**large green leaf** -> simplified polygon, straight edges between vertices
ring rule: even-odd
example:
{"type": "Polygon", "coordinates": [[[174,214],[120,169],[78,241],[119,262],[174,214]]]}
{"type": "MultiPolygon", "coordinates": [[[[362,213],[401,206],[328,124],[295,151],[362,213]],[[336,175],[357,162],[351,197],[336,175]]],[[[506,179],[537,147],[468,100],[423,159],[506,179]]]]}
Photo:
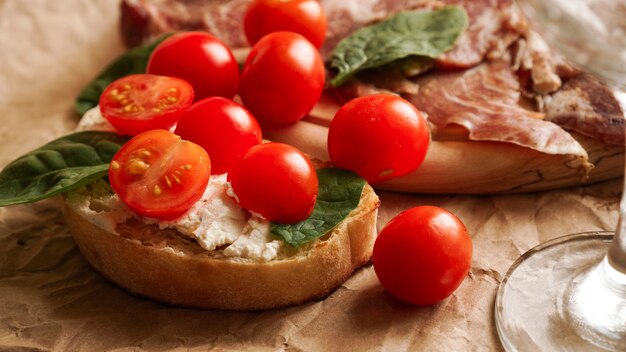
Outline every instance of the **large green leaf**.
{"type": "Polygon", "coordinates": [[[331,82],[333,86],[339,86],[359,71],[380,67],[411,56],[419,56],[431,58],[436,58],[452,48],[468,25],[468,18],[465,10],[461,7],[455,5],[446,7],[433,11],[415,11],[401,12],[379,23],[359,29],[340,42],[334,50],[330,62],[331,66],[339,71],[331,82]]]}
{"type": "Polygon", "coordinates": [[[296,247],[321,237],[346,218],[350,212],[358,206],[365,183],[363,179],[351,171],[334,168],[324,168],[317,171],[319,183],[318,197],[313,211],[309,218],[294,224],[282,224],[272,223],[269,231],[281,237],[291,246],[296,247]]]}
{"type": "Polygon", "coordinates": [[[172,34],[166,34],[155,41],[132,49],[126,52],[120,56],[106,68],[92,81],[85,87],[76,99],[75,109],[78,114],[82,116],[88,110],[98,105],[101,94],[108,85],[117,79],[132,74],[145,73],[148,61],[151,54],[157,45],[172,34]]]}
{"type": "Polygon", "coordinates": [[[130,137],[121,136],[108,132],[86,131],[62,137],[47,144],[20,157],[5,167],[0,173],[0,206],[6,206],[16,204],[33,202],[60,194],[75,189],[107,174],[110,161],[115,154],[130,137]]]}

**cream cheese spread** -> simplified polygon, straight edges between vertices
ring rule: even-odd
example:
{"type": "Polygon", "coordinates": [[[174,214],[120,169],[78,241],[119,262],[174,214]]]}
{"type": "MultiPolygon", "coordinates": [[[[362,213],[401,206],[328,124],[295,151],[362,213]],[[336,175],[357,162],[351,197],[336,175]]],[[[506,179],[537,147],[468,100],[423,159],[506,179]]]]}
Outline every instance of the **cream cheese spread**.
{"type": "MultiPolygon", "coordinates": [[[[192,206],[187,213],[175,220],[167,221],[142,217],[128,209],[118,196],[112,193],[94,194],[87,192],[71,192],[67,199],[71,207],[95,225],[107,231],[115,233],[116,224],[123,222],[131,218],[139,218],[148,224],[158,225],[162,229],[175,229],[183,235],[194,238],[203,249],[210,251],[220,248],[225,256],[244,258],[265,262],[275,259],[285,247],[285,243],[269,232],[270,223],[260,215],[246,210],[239,206],[226,174],[211,175],[208,185],[201,199],[192,206]]],[[[98,107],[87,112],[79,124],[78,130],[99,130],[112,131],[111,126],[101,115],[98,107]]]]}

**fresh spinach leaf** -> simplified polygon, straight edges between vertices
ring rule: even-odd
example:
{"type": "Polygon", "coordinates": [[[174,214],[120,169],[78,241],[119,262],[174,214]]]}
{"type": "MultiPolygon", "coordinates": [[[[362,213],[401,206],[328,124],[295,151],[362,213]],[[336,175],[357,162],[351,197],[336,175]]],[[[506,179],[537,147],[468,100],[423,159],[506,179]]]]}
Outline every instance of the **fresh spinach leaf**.
{"type": "Polygon", "coordinates": [[[85,87],[76,99],[75,109],[78,114],[82,116],[88,110],[98,105],[101,94],[108,85],[117,79],[132,74],[145,73],[148,61],[151,54],[157,45],[172,34],[166,34],[155,41],[132,49],[126,52],[120,56],[106,68],[92,81],[85,87]]]}
{"type": "Polygon", "coordinates": [[[317,170],[319,183],[318,196],[313,212],[307,219],[295,224],[285,224],[271,223],[270,231],[281,237],[291,246],[296,247],[320,237],[324,235],[347,217],[350,212],[358,206],[363,188],[366,181],[351,171],[334,168],[324,168],[317,170]]]}
{"type": "Polygon", "coordinates": [[[51,142],[18,158],[6,166],[0,173],[0,206],[5,206],[33,202],[54,196],[75,189],[107,174],[110,161],[115,154],[130,137],[122,136],[110,132],[84,131],[62,137],[51,142]]]}
{"type": "Polygon", "coordinates": [[[452,48],[468,25],[468,16],[462,7],[454,5],[431,11],[413,11],[401,12],[379,23],[359,29],[340,42],[334,50],[330,60],[330,66],[338,71],[337,75],[332,79],[331,84],[336,87],[342,84],[359,71],[379,67],[410,56],[422,56],[432,58],[436,58],[452,48]]]}

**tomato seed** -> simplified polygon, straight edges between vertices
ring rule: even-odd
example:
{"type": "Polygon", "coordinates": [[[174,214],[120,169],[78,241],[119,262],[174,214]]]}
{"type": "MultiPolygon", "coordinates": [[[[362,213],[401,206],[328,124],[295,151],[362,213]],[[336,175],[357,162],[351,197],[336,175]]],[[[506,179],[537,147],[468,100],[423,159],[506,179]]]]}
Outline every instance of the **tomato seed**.
{"type": "Polygon", "coordinates": [[[128,173],[132,175],[141,175],[145,173],[145,171],[149,168],[148,164],[141,160],[133,159],[131,159],[128,164],[127,169],[128,173]]]}
{"type": "Polygon", "coordinates": [[[159,185],[155,185],[153,189],[153,192],[155,196],[160,196],[162,193],[162,191],[159,185]]]}
{"type": "Polygon", "coordinates": [[[136,153],[136,155],[143,159],[146,159],[150,157],[151,155],[150,151],[147,150],[143,148],[136,153]]]}

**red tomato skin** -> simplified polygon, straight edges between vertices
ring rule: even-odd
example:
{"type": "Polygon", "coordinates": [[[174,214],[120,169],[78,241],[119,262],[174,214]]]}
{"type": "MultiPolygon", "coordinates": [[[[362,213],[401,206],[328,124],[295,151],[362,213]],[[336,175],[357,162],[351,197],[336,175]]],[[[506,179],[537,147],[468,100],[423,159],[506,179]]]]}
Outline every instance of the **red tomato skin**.
{"type": "Polygon", "coordinates": [[[196,100],[212,96],[219,96],[231,98],[237,93],[239,82],[239,70],[238,65],[230,49],[222,42],[208,33],[200,32],[184,32],[175,34],[165,40],[155,48],[149,59],[147,67],[147,73],[181,78],[189,82],[194,88],[196,100]]]}
{"type": "Polygon", "coordinates": [[[324,86],[325,74],[323,62],[317,49],[307,40],[299,34],[288,32],[274,32],[262,38],[252,49],[245,63],[241,78],[240,89],[239,93],[244,104],[254,115],[262,126],[283,125],[293,123],[306,116],[320,99],[324,86]]]}
{"type": "Polygon", "coordinates": [[[231,170],[227,176],[242,207],[258,213],[267,219],[280,223],[295,223],[306,219],[312,212],[316,201],[318,190],[318,180],[316,172],[309,158],[295,148],[281,143],[266,143],[251,147],[244,156],[231,170]]]}
{"type": "Polygon", "coordinates": [[[338,167],[349,169],[355,172],[367,180],[370,184],[374,184],[411,173],[419,167],[425,158],[430,141],[430,133],[426,120],[420,111],[407,101],[395,95],[387,94],[375,94],[354,99],[345,104],[335,115],[329,127],[328,144],[328,149],[331,161],[338,167]]]}
{"type": "Polygon", "coordinates": [[[220,97],[210,97],[197,102],[184,112],[176,128],[175,133],[185,139],[202,146],[210,156],[213,175],[228,172],[237,161],[242,158],[246,151],[253,146],[260,144],[262,140],[262,134],[260,126],[252,114],[242,106],[228,99],[220,97]]]}
{"type": "Polygon", "coordinates": [[[192,103],[194,96],[193,88],[185,81],[177,78],[152,75],[148,74],[135,74],[120,78],[111,83],[102,93],[99,100],[99,108],[101,113],[115,128],[119,133],[127,135],[134,136],[146,131],[156,129],[168,129],[174,126],[180,118],[184,110],[192,103]],[[169,94],[164,91],[170,88],[177,88],[178,92],[172,95],[177,97],[176,103],[168,105],[159,112],[155,112],[151,109],[160,104],[157,95],[150,93],[146,94],[136,93],[140,90],[147,91],[156,91],[160,94],[169,94]],[[131,101],[129,106],[138,105],[142,110],[136,113],[123,111],[125,106],[120,104],[127,99],[131,101]],[[121,87],[126,85],[133,87],[126,91],[121,87]],[[114,94],[115,91],[125,95],[114,94]],[[145,97],[151,97],[146,102],[145,97]]]}
{"type": "Polygon", "coordinates": [[[310,41],[317,49],[321,47],[325,39],[327,27],[327,18],[319,2],[315,0],[255,0],[249,6],[244,16],[244,30],[249,43],[252,45],[256,44],[263,36],[273,32],[283,31],[294,32],[302,35],[310,41]]]}
{"type": "Polygon", "coordinates": [[[469,272],[472,255],[472,242],[463,223],[454,215],[446,210],[435,206],[418,206],[405,211],[393,218],[381,231],[374,245],[373,264],[376,274],[383,287],[395,297],[410,304],[421,305],[435,304],[450,296],[460,285],[469,272]]]}
{"type": "Polygon", "coordinates": [[[189,210],[193,204],[201,198],[208,184],[211,171],[211,163],[209,157],[203,148],[191,142],[183,141],[177,136],[167,130],[150,130],[134,137],[120,148],[113,158],[109,168],[108,176],[112,188],[124,203],[133,211],[142,216],[164,220],[171,220],[179,217],[189,210]],[[132,174],[129,170],[129,165],[139,160],[150,166],[144,172],[132,174]],[[157,196],[154,192],[155,186],[159,187],[162,193],[157,196]],[[141,153],[145,151],[149,152],[149,156],[141,153]],[[191,168],[185,168],[184,165],[191,165],[191,168]],[[168,183],[165,174],[170,178],[168,183]]]}

